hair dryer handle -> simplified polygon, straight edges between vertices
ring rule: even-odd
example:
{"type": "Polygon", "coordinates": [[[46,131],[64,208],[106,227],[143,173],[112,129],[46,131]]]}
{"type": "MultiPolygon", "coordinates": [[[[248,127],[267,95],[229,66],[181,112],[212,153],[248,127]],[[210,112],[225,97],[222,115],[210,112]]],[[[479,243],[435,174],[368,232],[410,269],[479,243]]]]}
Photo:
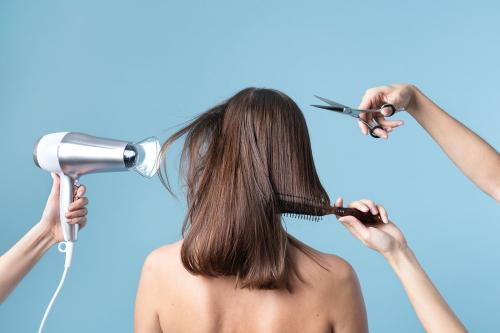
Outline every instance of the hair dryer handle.
{"type": "Polygon", "coordinates": [[[77,182],[77,178],[73,178],[64,174],[65,173],[59,173],[60,181],[60,208],[59,208],[61,228],[65,241],[76,241],[79,228],[79,225],[77,224],[72,225],[67,223],[67,218],[66,220],[65,214],[68,210],[69,205],[73,202],[73,197],[74,187],[77,182]]]}

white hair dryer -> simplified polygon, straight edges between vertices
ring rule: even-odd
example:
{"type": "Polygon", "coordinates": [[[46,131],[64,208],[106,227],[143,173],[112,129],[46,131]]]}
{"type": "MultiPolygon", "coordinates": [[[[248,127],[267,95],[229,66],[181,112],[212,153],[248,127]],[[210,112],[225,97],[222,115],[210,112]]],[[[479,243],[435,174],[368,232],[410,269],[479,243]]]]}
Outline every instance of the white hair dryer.
{"type": "Polygon", "coordinates": [[[63,250],[60,246],[59,251],[66,253],[65,268],[61,280],[46,310],[39,329],[42,333],[44,324],[52,305],[60,290],[65,279],[67,271],[71,264],[73,251],[73,242],[77,240],[78,225],[68,224],[65,215],[69,205],[73,200],[74,187],[78,185],[78,178],[87,173],[108,172],[133,170],[146,177],[152,177],[159,168],[158,158],[160,150],[159,141],[155,136],[134,144],[124,141],[97,137],[81,133],[71,132],[60,132],[44,135],[35,143],[33,151],[33,158],[36,165],[44,170],[57,173],[60,178],[60,222],[66,246],[63,250]]]}
{"type": "Polygon", "coordinates": [[[90,173],[134,170],[145,177],[152,177],[158,169],[158,158],[160,146],[157,138],[152,137],[135,144],[125,141],[97,137],[81,133],[71,132],[60,132],[43,135],[34,145],[33,158],[36,165],[44,170],[57,173],[60,178],[60,220],[65,241],[77,241],[78,226],[66,223],[65,213],[73,199],[74,186],[78,186],[79,176],[90,173]]]}

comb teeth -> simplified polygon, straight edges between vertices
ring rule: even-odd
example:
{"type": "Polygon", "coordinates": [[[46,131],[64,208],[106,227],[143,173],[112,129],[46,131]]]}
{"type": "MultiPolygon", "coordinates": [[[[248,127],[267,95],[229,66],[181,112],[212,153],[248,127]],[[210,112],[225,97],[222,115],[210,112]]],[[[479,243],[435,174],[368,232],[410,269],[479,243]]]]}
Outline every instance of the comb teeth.
{"type": "Polygon", "coordinates": [[[322,220],[322,216],[316,215],[311,215],[295,213],[282,213],[282,216],[289,217],[297,219],[313,221],[314,222],[318,222],[322,220]]]}
{"type": "Polygon", "coordinates": [[[329,208],[329,203],[324,199],[287,194],[279,193],[278,194],[280,205],[280,211],[283,216],[312,221],[317,222],[321,220],[323,215],[327,214],[326,208],[329,208]]]}

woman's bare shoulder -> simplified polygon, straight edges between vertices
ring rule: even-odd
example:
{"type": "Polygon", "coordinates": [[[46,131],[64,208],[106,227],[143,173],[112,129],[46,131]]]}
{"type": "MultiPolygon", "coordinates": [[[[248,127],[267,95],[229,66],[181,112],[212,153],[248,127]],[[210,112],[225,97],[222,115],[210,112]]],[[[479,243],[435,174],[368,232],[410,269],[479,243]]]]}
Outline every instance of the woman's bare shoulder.
{"type": "Polygon", "coordinates": [[[299,250],[297,251],[298,255],[296,257],[297,261],[297,265],[300,271],[305,273],[313,279],[318,287],[322,286],[331,290],[332,290],[332,287],[347,287],[357,284],[357,279],[356,274],[351,264],[344,259],[334,254],[324,253],[310,247],[304,244],[309,255],[299,250]]]}
{"type": "Polygon", "coordinates": [[[355,314],[360,319],[361,323],[366,316],[364,308],[364,304],[358,279],[353,267],[345,259],[333,254],[324,253],[314,249],[307,247],[307,251],[309,255],[298,250],[297,261],[297,267],[300,273],[305,279],[305,289],[310,291],[313,296],[325,310],[327,309],[330,320],[337,325],[350,321],[349,317],[355,314]]]}
{"type": "Polygon", "coordinates": [[[164,245],[152,251],[146,258],[144,264],[143,271],[149,271],[149,273],[156,275],[162,275],[162,279],[167,272],[167,276],[172,276],[186,271],[183,266],[180,257],[180,252],[182,244],[182,240],[176,242],[164,245]]]}
{"type": "Polygon", "coordinates": [[[148,255],[148,259],[150,259],[154,261],[157,260],[163,260],[168,258],[172,259],[172,257],[177,256],[180,252],[183,240],[179,240],[179,241],[172,243],[166,244],[154,250],[148,255]]]}

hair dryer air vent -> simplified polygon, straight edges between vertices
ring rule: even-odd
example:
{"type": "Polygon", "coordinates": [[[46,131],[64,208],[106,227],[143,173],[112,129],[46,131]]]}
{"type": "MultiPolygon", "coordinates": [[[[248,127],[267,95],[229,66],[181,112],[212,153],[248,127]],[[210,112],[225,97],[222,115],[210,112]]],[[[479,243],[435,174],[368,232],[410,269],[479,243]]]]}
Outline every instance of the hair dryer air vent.
{"type": "Polygon", "coordinates": [[[158,139],[155,137],[151,137],[134,144],[128,144],[125,149],[123,158],[126,167],[133,170],[142,175],[148,178],[152,177],[157,172],[159,165],[158,160],[160,149],[160,145],[158,139]]]}

